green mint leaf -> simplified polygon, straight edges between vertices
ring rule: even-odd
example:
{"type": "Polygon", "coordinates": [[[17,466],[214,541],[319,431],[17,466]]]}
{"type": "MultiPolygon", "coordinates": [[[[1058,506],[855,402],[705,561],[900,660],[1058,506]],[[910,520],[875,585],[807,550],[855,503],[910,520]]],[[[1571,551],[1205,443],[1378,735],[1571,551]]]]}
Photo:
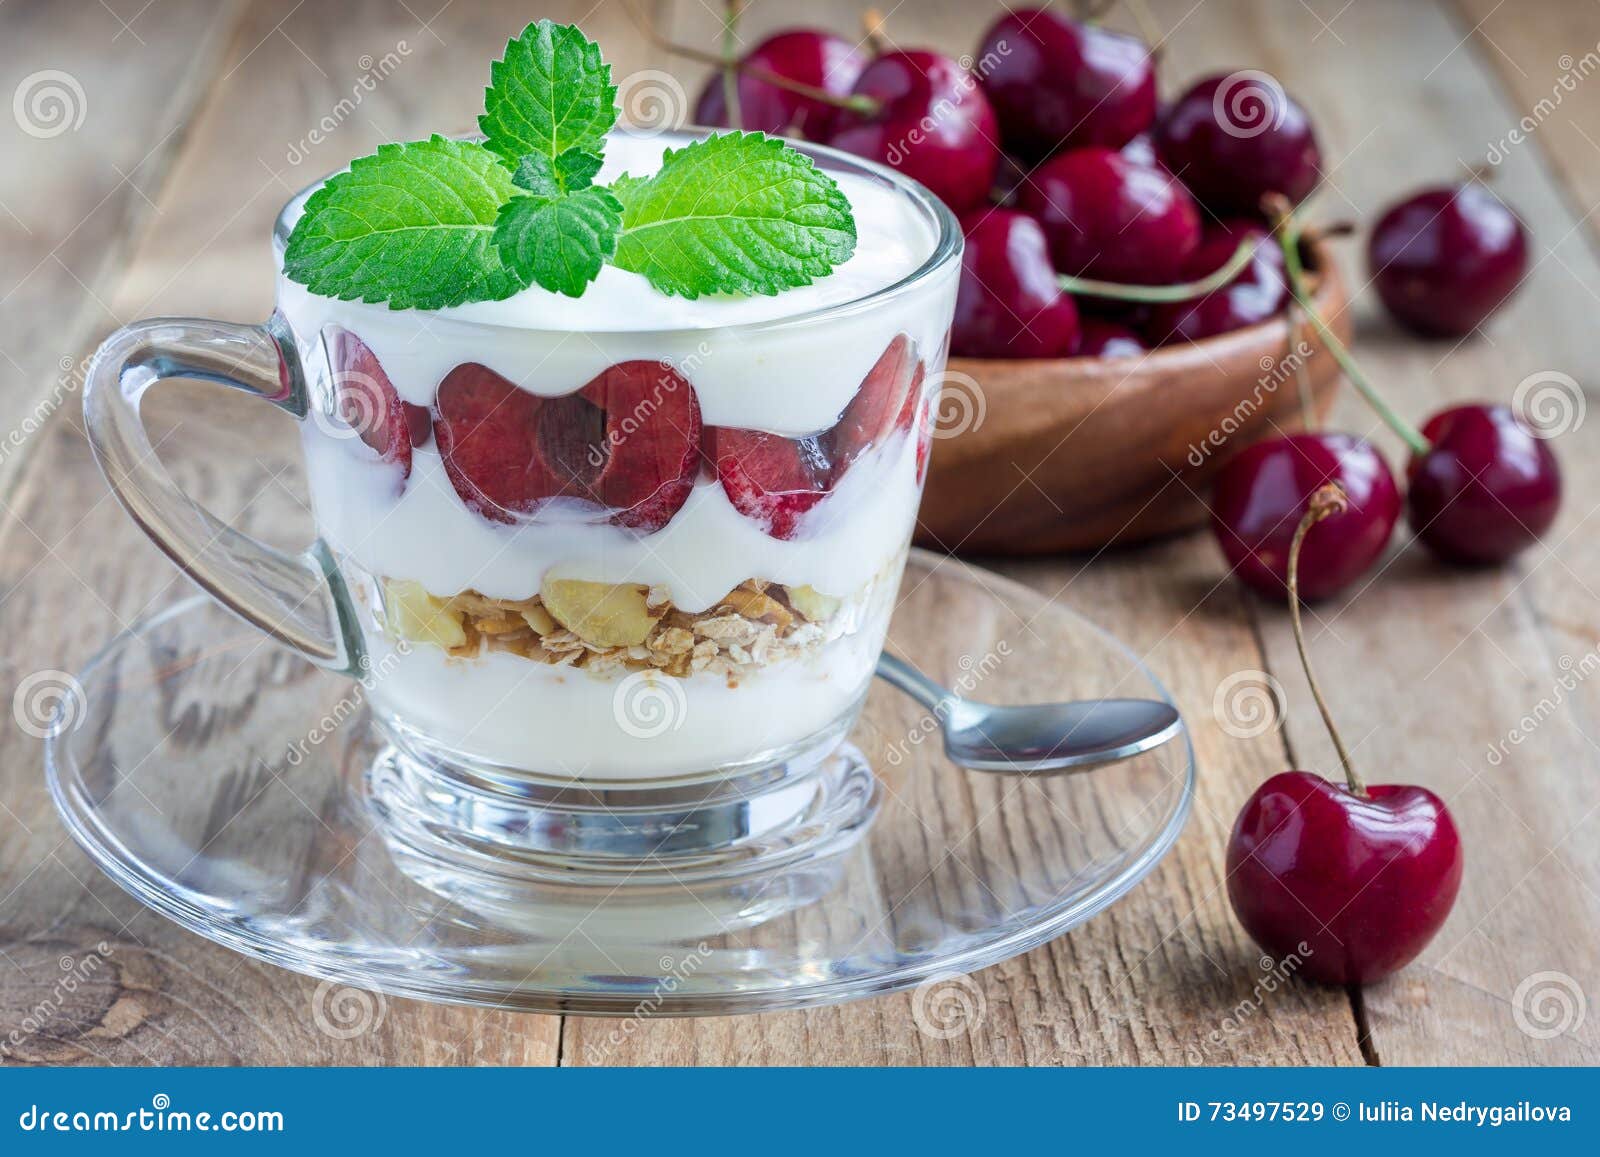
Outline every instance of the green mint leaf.
{"type": "Polygon", "coordinates": [[[579,148],[571,148],[553,160],[541,153],[526,154],[517,162],[512,183],[536,196],[553,197],[565,192],[575,192],[590,186],[603,163],[602,157],[579,148]]]}
{"type": "Polygon", "coordinates": [[[527,281],[502,262],[493,237],[501,206],[516,194],[510,171],[482,145],[435,136],[425,141],[380,146],[375,155],[353,161],[348,171],[332,177],[309,198],[286,246],[285,274],[316,293],[339,299],[389,303],[391,309],[436,309],[472,301],[503,299],[523,288],[527,281]]]}
{"type": "Polygon", "coordinates": [[[849,258],[856,244],[855,224],[847,198],[830,177],[816,169],[810,158],[763,134],[734,132],[717,135],[665,153],[661,170],[649,179],[624,177],[611,186],[624,211],[613,264],[646,277],[658,290],[692,299],[713,293],[775,294],[784,289],[806,285],[849,258]]]}
{"type": "Polygon", "coordinates": [[[524,279],[553,292],[577,298],[598,275],[606,259],[614,253],[622,214],[620,202],[605,188],[591,187],[551,198],[532,196],[515,197],[501,208],[494,235],[502,260],[524,279]]]}
{"type": "Polygon", "coordinates": [[[518,162],[512,177],[514,185],[536,197],[549,198],[559,196],[562,191],[562,185],[556,173],[553,160],[540,152],[524,155],[518,162]]]}
{"type": "Polygon", "coordinates": [[[554,160],[573,147],[600,152],[605,136],[617,119],[616,87],[610,83],[610,67],[603,62],[599,47],[576,27],[543,20],[529,26],[508,44],[503,58],[491,65],[491,83],[485,94],[485,112],[478,120],[487,147],[513,167],[527,154],[540,153],[554,160]]]}
{"type": "Polygon", "coordinates": [[[590,186],[604,163],[600,154],[579,148],[565,150],[555,161],[555,172],[563,188],[569,191],[576,191],[590,186]]]}

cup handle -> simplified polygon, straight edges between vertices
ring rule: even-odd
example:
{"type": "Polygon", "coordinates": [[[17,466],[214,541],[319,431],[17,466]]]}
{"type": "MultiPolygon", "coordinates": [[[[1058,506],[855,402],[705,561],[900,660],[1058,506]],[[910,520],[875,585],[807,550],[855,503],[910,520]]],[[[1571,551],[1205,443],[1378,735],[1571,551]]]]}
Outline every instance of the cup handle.
{"type": "Polygon", "coordinates": [[[89,445],[114,494],[142,530],[195,582],[227,609],[317,665],[352,675],[358,671],[365,650],[346,587],[326,546],[319,540],[301,555],[287,554],[231,528],[178,488],[157,457],[141,420],[140,403],[147,390],[168,377],[204,378],[263,399],[303,420],[308,412],[308,392],[292,336],[277,316],[264,325],[242,325],[204,319],[174,318],[139,321],[112,334],[97,351],[85,381],[84,412],[89,445]]]}

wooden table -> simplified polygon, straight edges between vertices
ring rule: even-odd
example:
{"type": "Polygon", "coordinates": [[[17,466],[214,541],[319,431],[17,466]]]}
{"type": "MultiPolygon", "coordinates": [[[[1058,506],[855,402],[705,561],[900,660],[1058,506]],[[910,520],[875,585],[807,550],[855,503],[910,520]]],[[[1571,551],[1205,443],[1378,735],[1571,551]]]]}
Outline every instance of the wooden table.
{"type": "MultiPolygon", "coordinates": [[[[1588,999],[1600,996],[1600,681],[1584,681],[1600,639],[1600,419],[1557,440],[1570,489],[1549,541],[1502,571],[1447,573],[1401,542],[1356,597],[1318,608],[1310,621],[1321,672],[1368,779],[1422,781],[1450,800],[1468,846],[1465,886],[1451,919],[1419,964],[1361,993],[1292,984],[1269,992],[1225,899],[1221,849],[1237,807],[1265,776],[1288,765],[1332,770],[1335,759],[1298,670],[1284,612],[1241,594],[1204,535],[1099,557],[1004,566],[1033,587],[1091,613],[1138,648],[1174,688],[1194,730],[1203,773],[1193,818],[1173,855],[1115,909],[1052,944],[979,974],[988,1015],[966,1035],[938,1041],[916,1031],[906,994],[805,1013],[644,1024],[605,1054],[609,1063],[693,1064],[1592,1063],[1600,1058],[1600,1010],[1553,1038],[1526,1031],[1541,973],[1561,973],[1588,999]],[[1284,726],[1246,741],[1227,734],[1212,711],[1218,686],[1251,670],[1281,679],[1288,705],[1284,726]],[[1516,728],[1529,734],[1496,765],[1488,752],[1516,728]]],[[[0,615],[7,691],[39,669],[75,670],[115,629],[188,588],[108,498],[81,436],[78,391],[84,359],[113,326],[157,313],[259,320],[271,306],[268,227],[288,193],[384,140],[471,128],[487,62],[533,16],[577,20],[602,42],[619,78],[659,69],[694,93],[701,72],[648,46],[616,2],[201,0],[12,0],[0,8],[0,97],[57,69],[79,86],[67,126],[0,124],[0,431],[0,615]],[[358,83],[389,57],[391,75],[367,92],[358,83]]],[[[1390,198],[1500,151],[1496,186],[1525,216],[1536,240],[1531,282],[1485,333],[1458,344],[1420,344],[1398,335],[1363,292],[1355,305],[1360,352],[1375,378],[1414,416],[1463,398],[1506,398],[1530,374],[1556,370],[1594,388],[1599,355],[1600,7],[1582,1],[1151,0],[1151,25],[1164,31],[1165,92],[1201,72],[1255,66],[1279,75],[1315,114],[1330,165],[1318,215],[1369,221],[1390,198]],[[1527,117],[1523,143],[1504,140],[1527,117]]],[[[71,958],[107,940],[111,959],[8,1054],[10,1061],[137,1064],[296,1063],[575,1065],[615,1023],[390,1002],[373,1032],[335,1040],[314,1026],[312,980],[239,958],[147,913],[105,879],[67,839],[45,796],[38,740],[10,726],[0,730],[0,1042],[35,1013],[71,958]]],[[[174,388],[156,408],[156,431],[183,484],[247,530],[288,544],[304,540],[307,522],[288,421],[239,407],[231,427],[184,421],[200,397],[174,388]]],[[[965,0],[901,0],[886,25],[895,42],[970,51],[990,7],[965,0]]],[[[705,0],[654,0],[655,19],[680,42],[714,44],[717,6],[705,0]]],[[[857,26],[854,2],[810,0],[806,17],[847,32],[857,26]]],[[[1343,399],[1335,422],[1397,447],[1353,398],[1343,399]]],[[[800,16],[797,7],[756,2],[747,38],[800,16]]],[[[1354,286],[1365,284],[1354,244],[1347,248],[1354,286]]]]}

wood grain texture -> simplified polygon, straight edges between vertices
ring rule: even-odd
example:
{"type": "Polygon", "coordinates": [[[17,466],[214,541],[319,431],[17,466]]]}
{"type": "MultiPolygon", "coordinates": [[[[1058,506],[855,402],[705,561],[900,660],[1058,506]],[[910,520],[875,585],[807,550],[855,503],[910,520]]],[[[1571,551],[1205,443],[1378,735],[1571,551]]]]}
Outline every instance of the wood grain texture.
{"type": "MultiPolygon", "coordinates": [[[[1447,794],[1467,834],[1469,867],[1460,907],[1423,963],[1352,1004],[1344,993],[1295,984],[1266,991],[1257,952],[1234,923],[1224,895],[1220,851],[1236,810],[1260,779],[1289,763],[1330,768],[1331,755],[1296,669],[1283,615],[1240,594],[1205,538],[1002,569],[1117,631],[1168,681],[1194,730],[1202,777],[1192,821],[1171,856],[1118,906],[1062,939],[976,976],[986,1013],[968,1034],[941,1041],[917,1031],[908,994],[807,1012],[696,1021],[555,1019],[385,1001],[372,1007],[370,1030],[344,1038],[317,1025],[342,994],[219,949],[146,912],[99,874],[66,838],[40,786],[38,742],[12,727],[0,734],[0,1039],[45,1008],[42,1024],[3,1063],[1001,1064],[1595,1062],[1597,1022],[1547,1041],[1519,1031],[1510,1000],[1526,976],[1556,970],[1600,994],[1594,929],[1600,906],[1594,689],[1580,682],[1497,767],[1486,755],[1595,645],[1594,427],[1585,426],[1557,442],[1572,488],[1552,543],[1501,574],[1447,574],[1402,548],[1358,599],[1317,609],[1315,654],[1368,777],[1419,780],[1447,794]],[[1282,680],[1290,706],[1284,730],[1237,738],[1212,711],[1219,689],[1265,670],[1282,680]],[[63,956],[78,966],[110,949],[68,999],[54,996],[63,956]]],[[[161,180],[148,161],[123,216],[94,225],[99,240],[122,239],[129,261],[99,266],[100,283],[66,259],[105,307],[28,282],[28,302],[83,310],[82,329],[36,344],[0,398],[50,383],[55,362],[125,318],[177,311],[254,321],[271,305],[267,229],[289,191],[382,141],[471,125],[486,63],[530,14],[522,4],[369,0],[330,6],[265,0],[218,12],[205,106],[168,148],[182,154],[161,180]],[[391,76],[352,102],[363,74],[394,53],[391,76]]],[[[1334,166],[1317,215],[1368,215],[1407,181],[1447,177],[1536,101],[1562,51],[1581,57],[1596,39],[1572,7],[1549,0],[1551,18],[1476,22],[1491,5],[1362,5],[1160,0],[1168,93],[1200,71],[1260,66],[1284,77],[1316,115],[1334,166]]],[[[1376,317],[1357,262],[1348,265],[1361,355],[1409,412],[1484,393],[1504,398],[1527,373],[1556,368],[1592,386],[1597,273],[1588,207],[1600,198],[1600,153],[1565,145],[1594,120],[1574,116],[1575,128],[1549,119],[1500,166],[1503,191],[1534,227],[1541,262],[1523,295],[1479,337],[1452,349],[1406,341],[1376,317]]],[[[114,507],[94,469],[73,414],[63,413],[35,440],[0,513],[0,613],[8,687],[39,668],[76,669],[119,625],[188,588],[114,507]]],[[[150,419],[164,457],[186,487],[245,530],[288,545],[303,541],[307,525],[292,429],[239,400],[180,386],[159,394],[150,419]]],[[[13,3],[0,7],[0,63],[41,69],[40,42],[83,52],[83,73],[111,69],[120,46],[97,42],[74,23],[94,14],[13,3]]],[[[703,71],[651,51],[614,0],[544,5],[537,14],[583,21],[624,78],[668,67],[691,100],[703,71]]],[[[924,0],[895,9],[888,30],[897,43],[966,51],[988,17],[969,2],[924,0]]],[[[142,155],[169,126],[124,88],[91,103],[82,131],[38,144],[82,146],[98,108],[125,119],[94,128],[142,155]]],[[[175,63],[160,76],[173,100],[190,25],[178,0],[159,0],[132,28],[175,63]]],[[[691,44],[713,43],[716,4],[656,3],[660,25],[691,44]]],[[[846,0],[818,0],[805,19],[848,31],[860,7],[846,0]]],[[[101,192],[68,182],[50,202],[63,218],[89,211],[101,192]]],[[[796,20],[792,7],[756,3],[744,39],[796,20]]],[[[1335,421],[1395,446],[1349,397],[1335,421]]],[[[60,218],[39,216],[40,252],[49,253],[60,218]]],[[[0,198],[33,228],[7,183],[0,198]]]]}
{"type": "Polygon", "coordinates": [[[121,320],[106,300],[132,240],[157,210],[155,203],[197,104],[214,78],[216,54],[239,5],[182,0],[141,8],[133,3],[66,5],[24,0],[6,6],[0,46],[0,88],[13,99],[0,129],[0,250],[6,257],[0,268],[0,495],[31,449],[31,435],[57,408],[75,406],[84,368],[80,355],[121,320]]]}

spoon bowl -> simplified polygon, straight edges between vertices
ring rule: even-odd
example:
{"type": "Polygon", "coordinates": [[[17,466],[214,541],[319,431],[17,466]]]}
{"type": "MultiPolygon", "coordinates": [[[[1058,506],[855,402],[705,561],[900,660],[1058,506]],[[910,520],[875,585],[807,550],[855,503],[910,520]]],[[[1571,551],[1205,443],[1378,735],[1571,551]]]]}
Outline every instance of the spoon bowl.
{"type": "Polygon", "coordinates": [[[876,674],[929,709],[940,723],[946,756],[956,764],[973,770],[1033,775],[1079,772],[1123,760],[1167,743],[1183,730],[1180,715],[1171,704],[1155,699],[1119,698],[1011,706],[991,705],[961,698],[900,658],[884,653],[879,658],[876,674]]]}

